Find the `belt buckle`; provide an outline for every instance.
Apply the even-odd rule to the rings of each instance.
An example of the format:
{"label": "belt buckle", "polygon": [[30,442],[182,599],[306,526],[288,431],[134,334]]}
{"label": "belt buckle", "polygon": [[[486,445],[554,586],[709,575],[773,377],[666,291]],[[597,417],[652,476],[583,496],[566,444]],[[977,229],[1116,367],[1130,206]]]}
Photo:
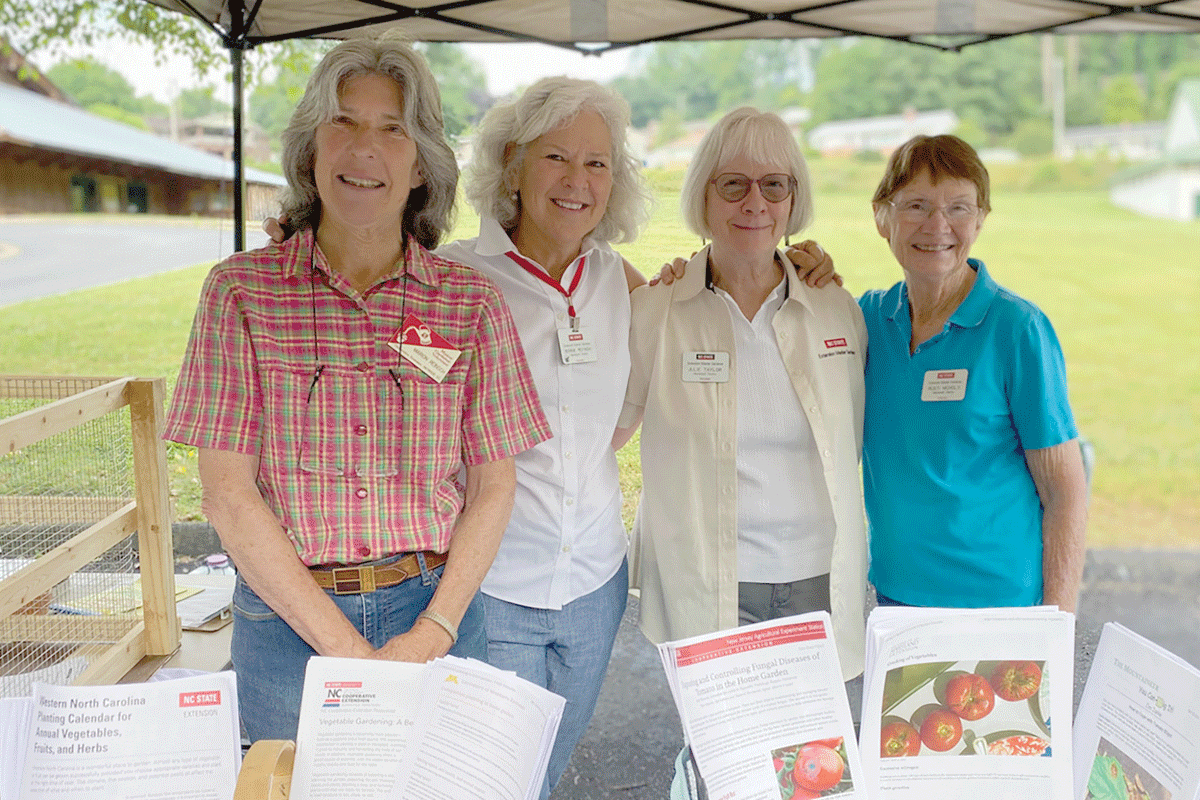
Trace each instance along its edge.
{"label": "belt buckle", "polygon": [[333,591],[335,595],[341,595],[371,593],[376,590],[373,566],[367,566],[341,567],[332,569],[333,581]]}

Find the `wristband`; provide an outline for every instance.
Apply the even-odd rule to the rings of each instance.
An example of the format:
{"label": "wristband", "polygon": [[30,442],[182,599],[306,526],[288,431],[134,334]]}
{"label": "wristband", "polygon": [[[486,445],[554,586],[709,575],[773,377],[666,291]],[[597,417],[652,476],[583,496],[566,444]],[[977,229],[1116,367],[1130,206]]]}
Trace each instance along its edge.
{"label": "wristband", "polygon": [[457,627],[450,622],[447,618],[435,611],[426,609],[418,614],[418,619],[426,619],[434,623],[443,629],[450,637],[452,641],[452,646],[457,642],[458,636]]}

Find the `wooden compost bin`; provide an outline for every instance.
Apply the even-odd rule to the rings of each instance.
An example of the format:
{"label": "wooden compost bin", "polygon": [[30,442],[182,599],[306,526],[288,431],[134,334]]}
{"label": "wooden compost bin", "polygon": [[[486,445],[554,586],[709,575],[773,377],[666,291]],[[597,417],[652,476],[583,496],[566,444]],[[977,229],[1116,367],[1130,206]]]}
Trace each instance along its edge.
{"label": "wooden compost bin", "polygon": [[[31,409],[0,420],[0,458],[18,458],[22,449],[51,440],[91,421],[129,409],[128,447],[132,454],[133,500],[115,497],[102,518],[90,519],[80,510],[88,499],[50,492],[36,496],[0,495],[0,508],[5,519],[34,524],[69,519],[83,529],[43,552],[20,561],[17,569],[0,580],[0,644],[7,648],[44,644],[59,652],[83,655],[87,665],[73,682],[77,684],[116,683],[146,656],[168,656],[180,646],[180,628],[175,606],[172,539],[165,448],[162,438],[165,380],[158,379],[0,375],[0,398],[47,401]],[[137,539],[142,611],[113,616],[63,613],[50,602],[56,588],[96,567],[91,563],[136,533]],[[12,664],[5,665],[0,656],[0,672],[12,671]],[[120,576],[132,582],[136,574]]]}

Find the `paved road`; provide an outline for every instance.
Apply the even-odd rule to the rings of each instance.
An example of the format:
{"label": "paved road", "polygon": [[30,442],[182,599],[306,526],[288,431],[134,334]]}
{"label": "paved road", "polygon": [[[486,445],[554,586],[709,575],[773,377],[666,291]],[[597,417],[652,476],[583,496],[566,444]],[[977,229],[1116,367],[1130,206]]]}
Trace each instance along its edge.
{"label": "paved road", "polygon": [[[233,252],[231,223],[227,221],[170,217],[67,215],[0,217],[0,306],[154,274],[224,258]],[[247,236],[247,247],[258,247],[267,240],[264,233],[252,231]]]}

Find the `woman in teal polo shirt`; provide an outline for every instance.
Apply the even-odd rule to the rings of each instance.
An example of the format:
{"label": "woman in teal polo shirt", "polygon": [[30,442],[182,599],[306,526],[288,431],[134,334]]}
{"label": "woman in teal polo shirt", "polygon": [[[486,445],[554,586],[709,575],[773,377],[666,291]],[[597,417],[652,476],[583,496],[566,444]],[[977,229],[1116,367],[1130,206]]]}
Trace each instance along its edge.
{"label": "woman in teal polo shirt", "polygon": [[860,300],[869,333],[863,459],[864,493],[870,528],[871,579],[883,603],[948,607],[1023,606],[1044,603],[1074,611],[1082,574],[1086,518],[1086,481],[1068,396],[1063,354],[1050,322],[1037,307],[996,284],[982,263],[968,255],[990,209],[988,172],[972,148],[956,136],[916,137],[894,152],[872,201],[878,232],[887,240],[904,273],[904,280],[887,290],[868,291]]}

